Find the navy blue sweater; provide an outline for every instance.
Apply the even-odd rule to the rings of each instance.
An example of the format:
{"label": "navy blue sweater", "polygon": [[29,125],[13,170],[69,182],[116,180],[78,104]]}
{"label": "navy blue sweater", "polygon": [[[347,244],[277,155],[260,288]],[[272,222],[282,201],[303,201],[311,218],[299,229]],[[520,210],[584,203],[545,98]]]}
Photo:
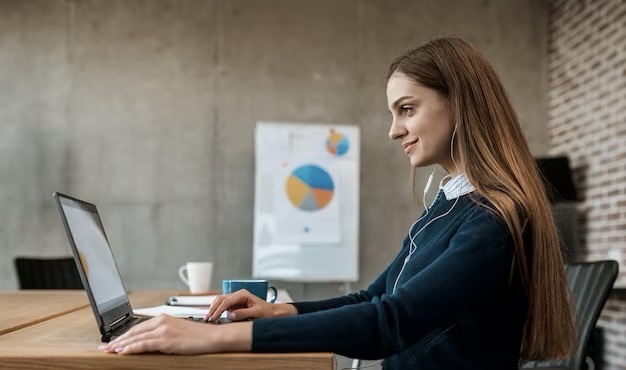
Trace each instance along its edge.
{"label": "navy blue sweater", "polygon": [[[401,251],[381,275],[365,290],[337,298],[320,301],[294,303],[299,315],[291,317],[259,319],[253,322],[253,352],[333,352],[353,358],[370,359],[384,358],[383,367],[389,370],[399,369],[440,370],[448,369],[517,370],[524,322],[526,317],[527,305],[517,273],[512,274],[513,246],[509,234],[503,222],[491,212],[471,200],[469,195],[463,195],[448,215],[434,221],[415,238],[416,250],[407,263],[394,291],[394,284],[409,252],[409,238],[405,238]],[[434,218],[449,211],[455,201],[447,199],[440,190],[426,217],[415,225],[413,233]]]}

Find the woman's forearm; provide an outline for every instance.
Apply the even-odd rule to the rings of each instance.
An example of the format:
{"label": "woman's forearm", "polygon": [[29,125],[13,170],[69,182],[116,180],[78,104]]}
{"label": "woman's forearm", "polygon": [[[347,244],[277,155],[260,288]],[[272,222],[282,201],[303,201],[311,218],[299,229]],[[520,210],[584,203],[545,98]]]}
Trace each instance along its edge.
{"label": "woman's forearm", "polygon": [[[252,321],[245,321],[241,322],[236,322],[220,325],[217,329],[220,331],[217,346],[217,352],[249,352],[252,348]],[[297,316],[298,312],[297,310],[292,304],[274,304],[272,307],[272,313],[273,317]]]}
{"label": "woman's forearm", "polygon": [[209,347],[216,346],[208,349],[207,352],[250,352],[252,348],[252,329],[253,325],[251,321],[246,321],[244,322],[236,322],[219,325],[216,329],[220,332],[217,341],[210,344]]}
{"label": "woman's forearm", "polygon": [[273,310],[273,317],[277,317],[294,316],[298,315],[298,312],[295,306],[291,304],[274,304],[272,308]]}

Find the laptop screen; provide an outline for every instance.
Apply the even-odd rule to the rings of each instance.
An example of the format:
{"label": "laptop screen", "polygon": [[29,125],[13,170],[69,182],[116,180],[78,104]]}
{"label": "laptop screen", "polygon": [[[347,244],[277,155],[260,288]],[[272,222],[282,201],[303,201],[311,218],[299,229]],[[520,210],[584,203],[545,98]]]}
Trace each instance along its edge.
{"label": "laptop screen", "polygon": [[99,216],[96,210],[85,204],[65,198],[59,198],[67,224],[77,250],[82,268],[100,315],[129,301],[115,262]]}

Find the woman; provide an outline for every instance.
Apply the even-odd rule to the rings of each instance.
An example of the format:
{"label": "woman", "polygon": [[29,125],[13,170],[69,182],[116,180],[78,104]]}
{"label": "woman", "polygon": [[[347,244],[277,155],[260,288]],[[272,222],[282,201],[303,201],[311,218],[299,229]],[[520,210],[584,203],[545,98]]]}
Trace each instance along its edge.
{"label": "woman", "polygon": [[150,351],[185,354],[236,351],[277,352],[330,351],[351,357],[370,359],[384,358],[384,369],[516,369],[524,361],[566,357],[573,349],[575,330],[557,232],[543,185],[517,119],[499,79],[489,64],[475,47],[460,39],[444,37],[408,52],[392,63],[388,76],[387,97],[392,119],[390,137],[400,142],[413,168],[437,164],[448,172],[434,201],[411,227],[398,256],[366,290],[330,300],[289,304],[269,304],[244,291],[219,297],[209,310],[208,319],[213,321],[228,309],[231,320],[259,319],[217,326],[198,324],[163,316],[140,325],[101,349],[126,354]]}

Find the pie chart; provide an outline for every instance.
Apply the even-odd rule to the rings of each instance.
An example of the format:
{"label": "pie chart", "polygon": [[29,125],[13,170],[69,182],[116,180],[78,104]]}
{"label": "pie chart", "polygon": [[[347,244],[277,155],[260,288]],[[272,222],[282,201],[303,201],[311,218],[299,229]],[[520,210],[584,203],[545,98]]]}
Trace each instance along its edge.
{"label": "pie chart", "polygon": [[342,156],[348,151],[349,147],[349,143],[348,138],[344,135],[338,132],[331,130],[329,135],[326,141],[326,147],[329,153],[336,156]]}
{"label": "pie chart", "polygon": [[334,192],[334,183],[329,173],[317,165],[312,164],[308,164],[296,168],[288,177],[286,183],[286,193],[289,200],[294,206],[304,211],[312,212],[320,210],[327,206],[333,198]]}

